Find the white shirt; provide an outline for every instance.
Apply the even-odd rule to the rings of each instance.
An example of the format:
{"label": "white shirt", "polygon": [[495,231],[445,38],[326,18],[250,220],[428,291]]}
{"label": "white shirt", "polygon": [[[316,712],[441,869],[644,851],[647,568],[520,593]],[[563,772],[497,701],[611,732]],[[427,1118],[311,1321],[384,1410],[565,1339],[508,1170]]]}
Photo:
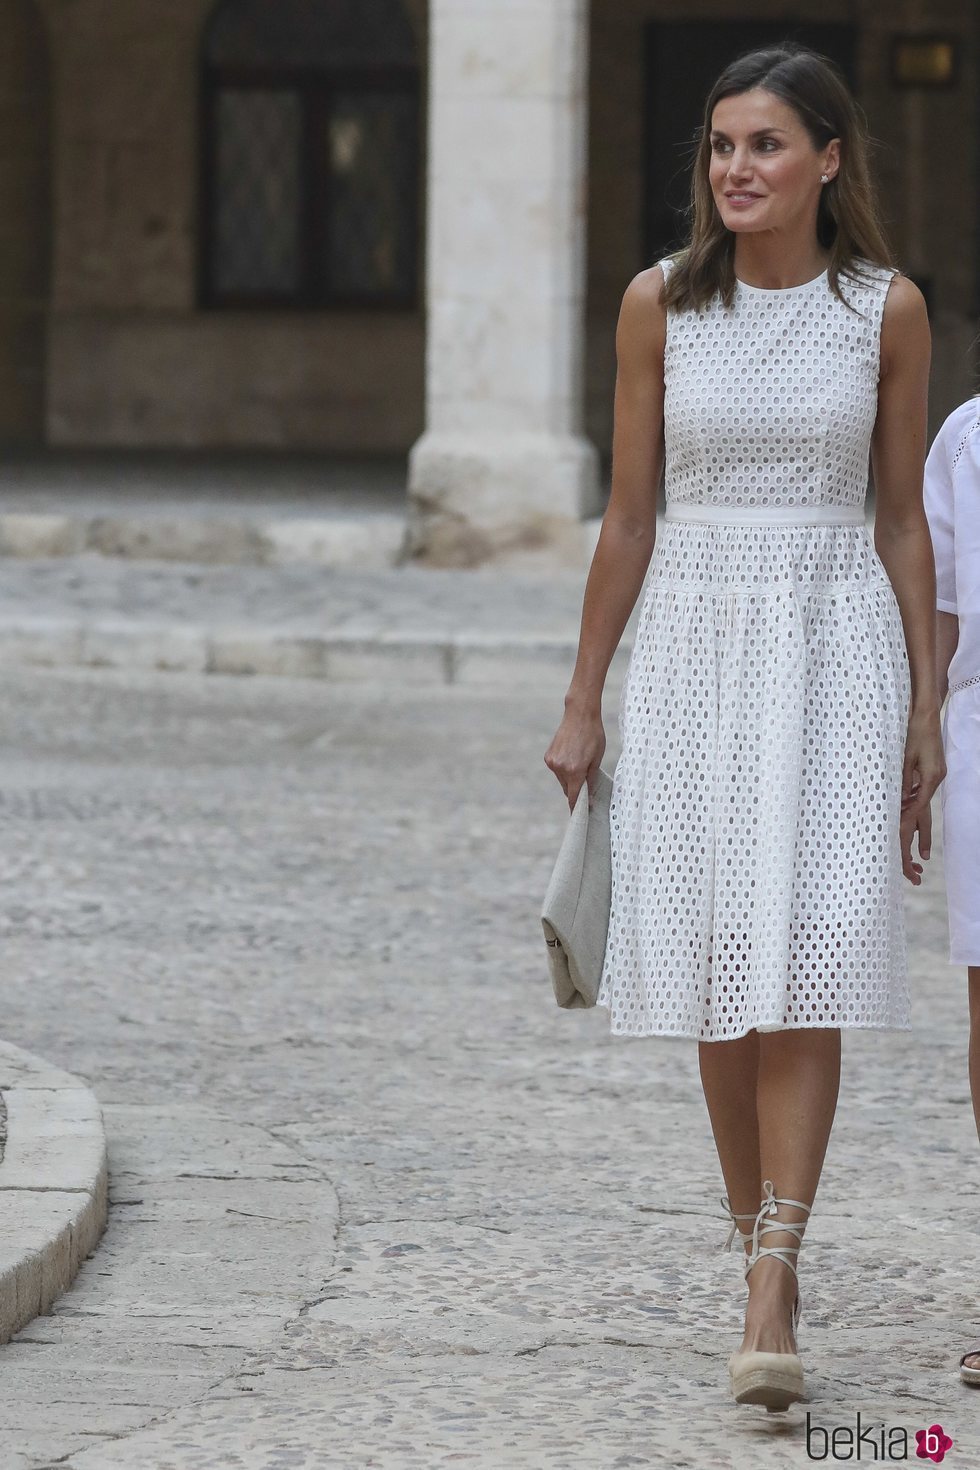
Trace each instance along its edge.
{"label": "white shirt", "polygon": [[935,552],[938,610],[959,616],[959,641],[949,669],[950,687],[980,675],[980,396],[961,405],[949,415],[935,439],[925,465],[924,500]]}

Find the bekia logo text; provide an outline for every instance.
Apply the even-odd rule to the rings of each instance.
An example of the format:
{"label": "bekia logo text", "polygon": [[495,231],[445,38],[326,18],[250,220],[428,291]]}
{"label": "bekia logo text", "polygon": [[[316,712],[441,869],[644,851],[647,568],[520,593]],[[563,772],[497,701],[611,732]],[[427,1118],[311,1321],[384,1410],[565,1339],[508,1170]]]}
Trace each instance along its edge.
{"label": "bekia logo text", "polygon": [[[808,1412],[806,1418],[806,1445],[808,1458],[817,1461],[848,1462],[893,1462],[909,1460],[909,1434],[903,1426],[863,1425],[858,1412],[855,1428],[840,1426],[829,1429],[813,1422]],[[938,1423],[928,1428],[916,1431],[914,1455],[916,1459],[940,1463],[953,1446],[953,1442]]]}

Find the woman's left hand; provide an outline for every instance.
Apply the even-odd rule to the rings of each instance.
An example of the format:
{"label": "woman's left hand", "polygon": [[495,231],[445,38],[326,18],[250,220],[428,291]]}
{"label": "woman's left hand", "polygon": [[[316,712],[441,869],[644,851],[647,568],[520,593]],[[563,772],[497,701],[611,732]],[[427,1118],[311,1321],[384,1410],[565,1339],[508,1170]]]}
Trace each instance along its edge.
{"label": "woman's left hand", "polygon": [[923,714],[912,713],[910,717],[903,772],[900,830],[903,874],[915,886],[921,885],[922,865],[913,860],[913,840],[917,834],[918,855],[924,861],[930,858],[932,829],[930,800],[946,775],[946,768],[938,713],[934,708]]}

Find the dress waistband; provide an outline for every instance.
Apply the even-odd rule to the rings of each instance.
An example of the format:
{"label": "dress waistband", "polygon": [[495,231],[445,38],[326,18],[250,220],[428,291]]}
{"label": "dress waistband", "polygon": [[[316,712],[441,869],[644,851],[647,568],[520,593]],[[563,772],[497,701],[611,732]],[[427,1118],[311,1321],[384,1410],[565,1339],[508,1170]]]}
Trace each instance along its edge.
{"label": "dress waistband", "polygon": [[665,520],[705,524],[772,526],[784,525],[799,526],[815,525],[824,526],[864,525],[866,520],[864,506],[834,506],[821,504],[808,506],[717,506],[705,504],[690,504],[667,502]]}
{"label": "dress waistband", "polygon": [[980,683],[980,674],[975,674],[974,676],[960,680],[955,683],[948,686],[948,693],[951,695],[960,690]]}

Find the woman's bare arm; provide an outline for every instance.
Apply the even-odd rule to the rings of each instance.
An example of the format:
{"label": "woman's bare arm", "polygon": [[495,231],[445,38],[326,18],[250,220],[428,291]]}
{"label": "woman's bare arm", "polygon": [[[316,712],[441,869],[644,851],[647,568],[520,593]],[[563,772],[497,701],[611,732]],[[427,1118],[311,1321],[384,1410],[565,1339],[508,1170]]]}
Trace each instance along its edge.
{"label": "woman's bare arm", "polygon": [[919,854],[927,859],[931,848],[930,800],[945,773],[939,724],[936,671],[935,563],[922,495],[925,452],[930,336],[924,300],[918,289],[904,277],[896,277],[887,295],[881,333],[881,362],[877,417],[871,445],[876,494],[875,547],[889,576],[901,613],[911,673],[911,698],[902,795],[902,851],[905,876],[917,886],[922,870],[912,859],[912,839],[917,830]]}
{"label": "woman's bare arm", "polygon": [[598,709],[608,668],[640,590],[654,545],[656,530],[656,497],[663,459],[663,422],[665,315],[659,300],[663,279],[661,268],[655,267],[636,277],[625,293],[617,330],[617,374],[615,395],[612,486],[586,588],[578,656],[567,698],[582,707]]}
{"label": "woman's bare arm", "polygon": [[565,716],[545,756],[572,806],[585,779],[592,785],[605,747],[600,704],[608,669],[642,585],[655,542],[657,489],[663,464],[664,351],[667,319],[659,298],[664,279],[661,267],[653,267],[634,278],[625,294],[616,331],[617,362],[611,494],[586,585],[577,659],[565,702]]}

